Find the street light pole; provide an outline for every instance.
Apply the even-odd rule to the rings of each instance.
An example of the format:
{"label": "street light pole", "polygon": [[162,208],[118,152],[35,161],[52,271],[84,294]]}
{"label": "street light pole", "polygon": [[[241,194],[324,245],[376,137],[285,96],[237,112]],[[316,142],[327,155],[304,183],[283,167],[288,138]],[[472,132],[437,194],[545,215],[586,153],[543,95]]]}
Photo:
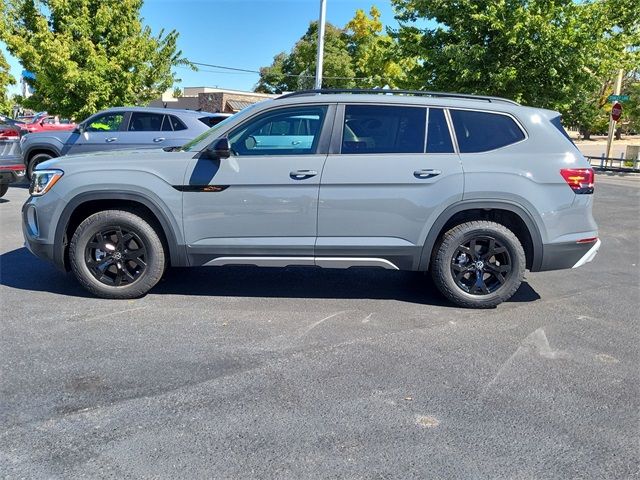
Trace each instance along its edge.
{"label": "street light pole", "polygon": [[326,0],[320,0],[320,11],[318,29],[318,43],[316,67],[315,82],[314,89],[322,89],[323,62],[324,40],[325,33],[326,13]]}

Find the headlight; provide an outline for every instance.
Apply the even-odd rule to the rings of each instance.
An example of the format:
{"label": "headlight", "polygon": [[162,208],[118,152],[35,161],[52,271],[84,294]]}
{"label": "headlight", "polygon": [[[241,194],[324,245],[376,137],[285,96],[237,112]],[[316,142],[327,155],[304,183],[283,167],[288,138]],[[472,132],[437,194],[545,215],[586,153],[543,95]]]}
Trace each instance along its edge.
{"label": "headlight", "polygon": [[32,177],[29,191],[32,196],[42,196],[51,189],[64,174],[62,170],[52,170],[36,170],[32,173]]}

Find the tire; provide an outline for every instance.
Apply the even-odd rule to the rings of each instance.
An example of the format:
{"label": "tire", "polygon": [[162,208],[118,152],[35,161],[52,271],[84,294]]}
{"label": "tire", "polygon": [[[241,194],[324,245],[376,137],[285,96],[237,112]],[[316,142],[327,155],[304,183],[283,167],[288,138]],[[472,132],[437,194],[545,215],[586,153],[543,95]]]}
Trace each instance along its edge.
{"label": "tire", "polygon": [[28,180],[31,180],[32,174],[38,164],[51,159],[55,157],[51,155],[46,153],[40,153],[33,156],[29,161],[27,167],[27,176]]}
{"label": "tire", "polygon": [[9,184],[7,183],[4,183],[0,184],[0,197],[2,197],[7,193],[9,186]]}
{"label": "tire", "polygon": [[160,281],[165,269],[165,253],[162,242],[156,230],[146,218],[130,212],[118,210],[107,210],[91,215],[80,224],[73,235],[70,243],[69,254],[72,271],[81,285],[96,296],[111,299],[129,299],[143,296]]}
{"label": "tire", "polygon": [[514,233],[503,225],[489,221],[472,221],[455,226],[445,233],[437,245],[432,263],[431,273],[435,284],[444,296],[457,305],[466,308],[492,308],[509,299],[518,289],[522,281],[526,265],[526,258],[522,245]]}

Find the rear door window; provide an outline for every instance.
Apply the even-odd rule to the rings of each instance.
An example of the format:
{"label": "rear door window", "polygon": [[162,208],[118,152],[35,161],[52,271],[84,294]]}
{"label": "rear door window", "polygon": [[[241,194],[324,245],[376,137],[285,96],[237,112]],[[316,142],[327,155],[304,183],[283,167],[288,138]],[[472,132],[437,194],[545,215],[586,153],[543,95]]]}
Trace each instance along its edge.
{"label": "rear door window", "polygon": [[487,112],[459,110],[450,110],[458,145],[461,153],[474,153],[490,151],[516,143],[525,139],[525,134],[515,121],[510,116]]}
{"label": "rear door window", "polygon": [[428,116],[427,147],[427,153],[453,153],[454,150],[448,125],[443,110],[438,108],[430,108]]}
{"label": "rear door window", "polygon": [[143,112],[132,112],[128,131],[139,132],[146,132],[153,131],[157,132],[161,131],[164,115],[155,113]]}
{"label": "rear door window", "polygon": [[345,112],[341,153],[346,154],[416,153],[423,153],[425,145],[426,108],[416,107],[365,105],[346,105]]}

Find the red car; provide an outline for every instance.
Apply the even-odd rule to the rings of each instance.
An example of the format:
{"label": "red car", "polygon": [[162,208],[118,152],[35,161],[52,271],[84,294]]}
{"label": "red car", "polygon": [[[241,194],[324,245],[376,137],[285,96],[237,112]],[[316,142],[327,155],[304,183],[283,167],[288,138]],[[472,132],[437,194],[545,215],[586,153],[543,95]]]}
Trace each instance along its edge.
{"label": "red car", "polygon": [[60,120],[57,116],[48,115],[46,112],[34,116],[31,122],[24,124],[23,128],[27,130],[30,133],[48,131],[72,131],[76,126],[76,124],[65,119]]}

